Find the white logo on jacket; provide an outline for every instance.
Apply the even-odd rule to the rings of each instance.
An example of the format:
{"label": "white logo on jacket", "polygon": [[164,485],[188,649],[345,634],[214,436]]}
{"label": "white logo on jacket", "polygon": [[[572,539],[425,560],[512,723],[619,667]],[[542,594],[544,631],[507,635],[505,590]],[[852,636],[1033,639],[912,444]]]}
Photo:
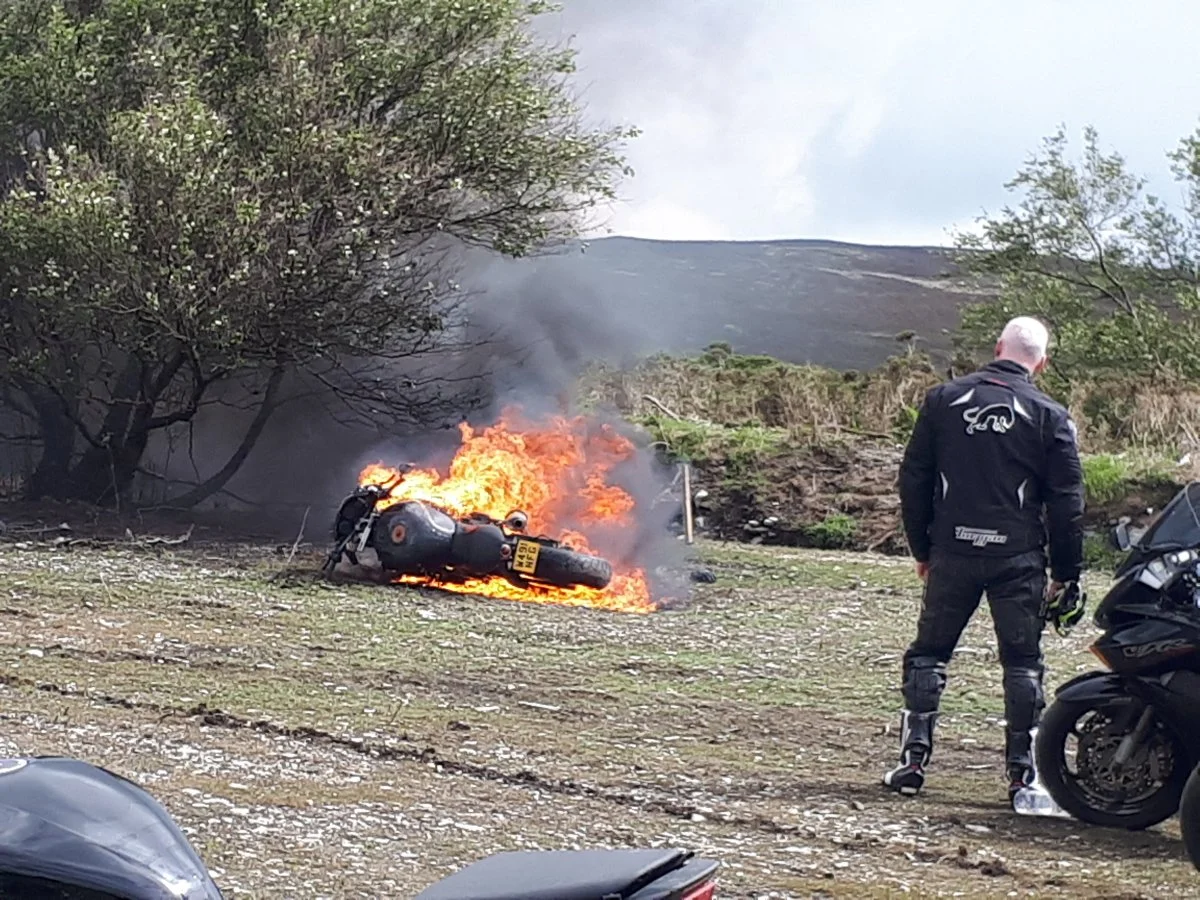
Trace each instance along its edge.
{"label": "white logo on jacket", "polygon": [[955,526],[955,536],[957,540],[971,543],[974,547],[981,547],[991,544],[1006,544],[1009,536],[1000,533],[994,529],[978,529],[961,526]]}
{"label": "white logo on jacket", "polygon": [[[1015,425],[1018,416],[1029,422],[1033,422],[1033,416],[1025,408],[1018,398],[1014,396],[1010,405],[1003,402],[976,405],[964,410],[962,414],[963,421],[967,424],[966,433],[971,436],[989,431],[999,434],[1006,434]],[[974,398],[975,388],[971,388],[958,398],[950,403],[951,407],[964,406]]]}

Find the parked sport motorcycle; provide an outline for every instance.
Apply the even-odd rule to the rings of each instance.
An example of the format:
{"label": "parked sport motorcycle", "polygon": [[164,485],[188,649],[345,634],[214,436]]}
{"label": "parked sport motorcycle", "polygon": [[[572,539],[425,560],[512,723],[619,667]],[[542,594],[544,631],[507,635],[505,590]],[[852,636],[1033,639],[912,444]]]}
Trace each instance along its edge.
{"label": "parked sport motorcycle", "polygon": [[[1089,649],[1109,670],[1084,673],[1059,687],[1040,724],[1035,744],[1040,780],[1060,808],[1079,820],[1095,825],[1140,830],[1162,822],[1177,812],[1186,780],[1200,758],[1200,484],[1194,481],[1179,492],[1139,538],[1133,540],[1125,523],[1116,526],[1113,543],[1128,554],[1115,571],[1116,582],[1095,610],[1094,621],[1103,631]],[[1076,742],[1072,766],[1068,743]]]}
{"label": "parked sport motorcycle", "polygon": [[[164,807],[141,787],[107,770],[76,759],[58,756],[0,760],[0,897],[39,900],[225,900],[200,857]],[[719,861],[698,858],[686,850],[538,851],[501,853],[476,862],[424,890],[413,900],[611,900],[713,900]]]}
{"label": "parked sport motorcycle", "polygon": [[382,507],[402,481],[403,472],[384,485],[369,484],[358,488],[342,502],[334,522],[335,544],[322,569],[331,572],[344,557],[357,566],[366,549],[373,551],[384,574],[426,576],[449,582],[500,575],[520,588],[541,584],[567,588],[581,586],[603,590],[614,575],[609,561],[576,551],[551,538],[526,534],[528,514],[513,510],[502,522],[480,513],[457,519],[430,503],[410,499]]}

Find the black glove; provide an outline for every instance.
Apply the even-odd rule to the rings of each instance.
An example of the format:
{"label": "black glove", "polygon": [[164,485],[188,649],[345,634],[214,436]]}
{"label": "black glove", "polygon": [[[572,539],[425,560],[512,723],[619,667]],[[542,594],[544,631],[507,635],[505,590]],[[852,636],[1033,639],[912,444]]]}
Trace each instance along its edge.
{"label": "black glove", "polygon": [[1072,629],[1082,618],[1085,612],[1087,596],[1079,582],[1073,581],[1065,584],[1054,591],[1048,590],[1043,602],[1041,613],[1044,620],[1053,624],[1056,631],[1061,637],[1066,637]]}

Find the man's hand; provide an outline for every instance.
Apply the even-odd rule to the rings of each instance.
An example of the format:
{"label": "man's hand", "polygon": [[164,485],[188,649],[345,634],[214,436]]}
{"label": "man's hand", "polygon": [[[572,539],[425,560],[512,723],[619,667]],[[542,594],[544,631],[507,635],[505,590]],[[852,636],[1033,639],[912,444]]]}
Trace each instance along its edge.
{"label": "man's hand", "polygon": [[929,567],[929,562],[917,562],[915,567],[917,575],[924,582],[927,578]]}

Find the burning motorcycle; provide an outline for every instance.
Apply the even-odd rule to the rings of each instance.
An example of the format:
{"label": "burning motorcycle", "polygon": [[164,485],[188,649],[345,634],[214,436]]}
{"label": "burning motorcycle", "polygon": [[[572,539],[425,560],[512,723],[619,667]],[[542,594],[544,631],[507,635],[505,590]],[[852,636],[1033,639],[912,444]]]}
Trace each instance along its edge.
{"label": "burning motorcycle", "polygon": [[[68,757],[36,757],[0,760],[0,896],[38,900],[225,900],[206,866],[165,808],[141,787],[105,769]],[[414,900],[602,900],[617,897],[633,900],[713,900],[719,861],[700,858],[685,850],[621,850],[508,852],[485,858],[426,888]]]}
{"label": "burning motorcycle", "polygon": [[444,581],[460,581],[498,576],[523,589],[540,584],[562,588],[583,587],[605,589],[614,575],[609,561],[573,550],[558,540],[527,534],[528,515],[515,509],[501,521],[479,513],[457,519],[432,504],[417,500],[389,501],[404,477],[402,472],[385,484],[363,484],[343,501],[334,520],[334,545],[322,569],[330,573],[344,557],[353,565],[360,565],[365,551],[372,550],[383,573],[389,576],[413,575]]}
{"label": "burning motorcycle", "polygon": [[[1142,535],[1133,540],[1124,522],[1114,530],[1114,544],[1127,555],[1115,572],[1116,581],[1093,614],[1096,625],[1104,631],[1088,648],[1109,670],[1084,673],[1059,687],[1040,724],[1035,744],[1040,779],[1060,809],[1089,824],[1137,830],[1148,828],[1176,814],[1188,775],[1200,760],[1200,513],[1200,481],[1181,489]],[[1069,740],[1077,740],[1072,767],[1067,749]]]}

